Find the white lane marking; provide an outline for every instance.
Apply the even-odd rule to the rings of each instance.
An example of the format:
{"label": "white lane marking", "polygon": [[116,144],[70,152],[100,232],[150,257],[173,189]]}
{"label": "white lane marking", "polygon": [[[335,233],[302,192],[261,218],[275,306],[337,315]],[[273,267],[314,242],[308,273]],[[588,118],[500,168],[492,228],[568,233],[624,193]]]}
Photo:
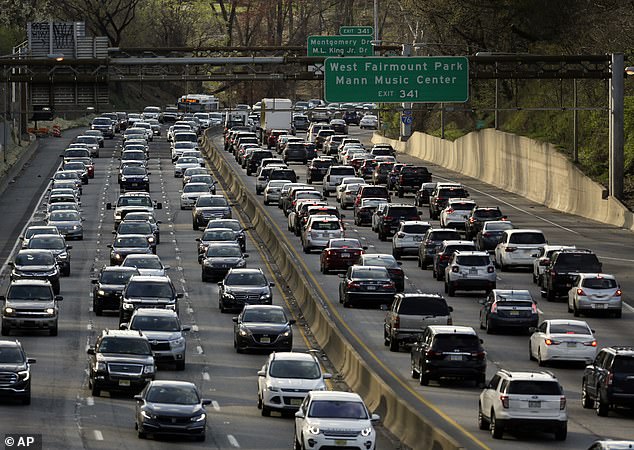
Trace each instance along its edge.
{"label": "white lane marking", "polygon": [[634,262],[634,259],[615,258],[613,257],[604,256],[597,253],[597,256],[601,257],[599,258],[601,259],[605,259],[617,261],[626,262]]}
{"label": "white lane marking", "polygon": [[627,303],[625,302],[623,302],[623,305],[627,308],[632,312],[634,312],[634,307],[633,307]]}
{"label": "white lane marking", "polygon": [[187,311],[189,314],[193,314],[194,312],[194,311],[190,306],[189,308],[188,306]]}
{"label": "white lane marking", "polygon": [[212,400],[212,407],[213,407],[215,411],[220,411],[220,407],[218,402],[214,400],[213,402]]}
{"label": "white lane marking", "polygon": [[88,323],[86,326],[86,327],[88,331],[92,330],[92,323]]}
{"label": "white lane marking", "polygon": [[192,325],[191,330],[193,332],[198,332],[199,330],[199,329],[198,325]]}
{"label": "white lane marking", "polygon": [[100,441],[104,440],[103,435],[100,430],[94,430],[94,435],[96,440]]}
{"label": "white lane marking", "polygon": [[240,446],[237,440],[233,435],[229,434],[227,437],[231,445],[236,448],[240,448]]}
{"label": "white lane marking", "polygon": [[210,381],[210,376],[208,372],[203,372],[202,375],[203,380],[206,381]]}
{"label": "white lane marking", "polygon": [[[466,187],[473,191],[485,196],[489,197],[499,202],[516,210],[524,213],[556,227],[564,230],[574,234],[580,235],[580,233],[572,229],[565,227],[547,219],[531,212],[514,205],[504,200],[486,192],[474,188],[462,183]],[[454,181],[447,178],[437,176],[437,178],[447,181]]]}
{"label": "white lane marking", "polygon": [[203,354],[204,352],[202,346],[201,347],[200,345],[196,347],[197,353],[199,354]]}
{"label": "white lane marking", "polygon": [[90,396],[92,397],[87,397],[86,400],[86,404],[89,406],[93,406],[95,402],[94,401],[94,397]]}

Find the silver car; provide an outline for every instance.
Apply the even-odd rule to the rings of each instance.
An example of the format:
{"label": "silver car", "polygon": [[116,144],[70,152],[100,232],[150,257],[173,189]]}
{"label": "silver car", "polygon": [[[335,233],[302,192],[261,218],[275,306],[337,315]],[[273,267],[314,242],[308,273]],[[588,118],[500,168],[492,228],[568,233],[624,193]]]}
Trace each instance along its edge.
{"label": "silver car", "polygon": [[488,252],[476,251],[456,251],[452,256],[450,261],[445,270],[445,292],[450,296],[454,296],[457,290],[482,290],[488,293],[496,288],[496,271]]}
{"label": "silver car", "polygon": [[622,291],[616,278],[612,275],[600,273],[581,273],[576,278],[568,294],[568,312],[573,312],[576,318],[581,314],[586,314],[590,312],[597,312],[612,313],[616,318],[620,318],[622,314]]}
{"label": "silver car", "polygon": [[431,223],[424,221],[402,221],[397,231],[394,235],[392,241],[392,254],[395,259],[400,259],[402,256],[407,255],[416,256],[418,253],[418,248],[427,230],[431,228]]}
{"label": "silver car", "polygon": [[334,216],[311,216],[308,221],[301,234],[302,246],[304,253],[309,253],[313,249],[322,249],[326,247],[330,239],[342,238],[346,237],[343,225],[338,217]]}
{"label": "silver car", "polygon": [[48,217],[47,225],[57,227],[60,233],[67,239],[74,239],[83,240],[83,219],[77,211],[67,210],[57,210],[50,213]]}

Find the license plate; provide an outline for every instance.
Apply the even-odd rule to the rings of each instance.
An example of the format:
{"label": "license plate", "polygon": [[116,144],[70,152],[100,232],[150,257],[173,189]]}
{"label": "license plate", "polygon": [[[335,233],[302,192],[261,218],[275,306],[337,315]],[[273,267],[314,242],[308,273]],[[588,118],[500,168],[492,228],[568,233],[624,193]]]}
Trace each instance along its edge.
{"label": "license plate", "polygon": [[346,440],[338,439],[336,440],[335,441],[335,445],[338,446],[345,446],[347,445],[347,441]]}
{"label": "license plate", "polygon": [[528,404],[529,408],[541,408],[541,401],[529,401]]}
{"label": "license plate", "polygon": [[518,311],[511,311],[510,310],[509,315],[514,316],[519,316],[520,314],[520,312]]}
{"label": "license plate", "polygon": [[449,360],[452,361],[462,361],[462,355],[449,355]]}
{"label": "license plate", "polygon": [[469,270],[469,274],[478,274],[478,272],[477,268],[470,268]]}
{"label": "license plate", "polygon": [[568,342],[567,345],[568,348],[574,348],[576,347],[576,343],[574,342]]}
{"label": "license plate", "polygon": [[301,405],[303,399],[299,398],[291,398],[290,401],[290,405],[297,406]]}
{"label": "license plate", "polygon": [[367,290],[373,291],[377,289],[376,286],[367,286]]}
{"label": "license plate", "polygon": [[351,256],[350,253],[341,253],[341,257],[344,258],[349,258]]}
{"label": "license plate", "polygon": [[261,337],[260,340],[261,343],[270,343],[271,341],[270,337]]}
{"label": "license plate", "polygon": [[131,183],[131,186],[134,187],[138,186],[138,183]]}
{"label": "license plate", "polygon": [[608,304],[606,303],[593,303],[592,306],[593,309],[606,309],[608,308]]}
{"label": "license plate", "polygon": [[414,236],[413,239],[416,242],[421,242],[422,240],[422,236]]}
{"label": "license plate", "polygon": [[119,380],[119,386],[124,386],[126,387],[130,386],[130,380]]}

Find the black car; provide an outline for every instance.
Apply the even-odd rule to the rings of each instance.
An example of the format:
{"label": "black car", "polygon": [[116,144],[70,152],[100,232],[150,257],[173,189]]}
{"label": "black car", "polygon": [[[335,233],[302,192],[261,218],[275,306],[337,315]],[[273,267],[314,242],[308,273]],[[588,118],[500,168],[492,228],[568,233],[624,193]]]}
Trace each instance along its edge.
{"label": "black car", "polygon": [[395,189],[397,192],[398,197],[403,197],[405,193],[412,192],[417,192],[424,182],[431,182],[432,175],[426,167],[420,166],[404,166],[401,170],[395,183]]}
{"label": "black car", "polygon": [[388,201],[383,198],[366,198],[361,200],[361,202],[359,205],[355,205],[354,210],[354,223],[357,225],[362,225],[371,224],[373,215],[377,208],[379,204],[385,203]]}
{"label": "black car", "polygon": [[465,218],[465,235],[466,239],[474,239],[482,229],[484,222],[489,221],[497,221],[506,219],[506,217],[498,207],[485,207],[475,206]]}
{"label": "black car", "polygon": [[436,187],[437,182],[429,182],[427,183],[422,183],[421,187],[416,191],[414,199],[415,204],[418,206],[428,205],[431,196]]}
{"label": "black car", "polygon": [[597,256],[591,250],[573,249],[568,250],[561,250],[553,253],[548,266],[546,268],[543,275],[543,281],[542,296],[546,297],[548,301],[554,301],[558,296],[566,295],[574,283],[576,276],[580,273],[600,273],[602,270],[602,265]]}
{"label": "black car", "polygon": [[149,381],[154,380],[156,369],[151,347],[147,337],[138,331],[124,330],[111,330],[105,329],[98,338],[94,347],[89,347],[87,352],[90,356],[89,363],[89,387],[93,396],[99,396],[102,390],[112,391],[137,392],[141,391]]}
{"label": "black car", "polygon": [[376,228],[380,241],[385,241],[387,237],[391,236],[396,232],[401,221],[416,221],[421,220],[419,211],[416,206],[404,204],[389,204],[382,212],[378,220]]}
{"label": "black car", "polygon": [[307,154],[307,150],[303,142],[291,142],[286,145],[282,154],[285,163],[296,162],[300,162],[303,164],[307,164],[308,159]]}
{"label": "black car", "polygon": [[271,150],[256,150],[251,152],[246,159],[245,166],[247,175],[251,175],[253,173],[257,172],[257,169],[260,164],[261,160],[265,158],[272,158],[275,156]]}
{"label": "black car", "polygon": [[271,305],[273,296],[272,289],[276,283],[269,282],[261,269],[236,268],[230,270],[222,281],[218,283],[219,289],[219,308],[222,313],[231,309],[241,310],[245,304],[260,304]]}
{"label": "black car", "polygon": [[27,358],[21,344],[18,340],[0,340],[0,373],[2,377],[0,384],[0,397],[5,398],[12,398],[19,399],[24,405],[29,405],[31,401],[31,378],[30,365],[35,363],[36,359]]}
{"label": "black car", "polygon": [[183,297],[183,293],[177,293],[171,280],[168,276],[149,276],[135,275],[130,278],[122,293],[120,313],[119,314],[119,323],[129,323],[131,316],[135,309],[140,308],[160,308],[169,309],[173,311],[179,312],[178,299]]}
{"label": "black car", "polygon": [[345,124],[349,125],[353,124],[358,126],[360,121],[361,117],[356,111],[347,111],[343,114],[342,119],[347,123]]}
{"label": "black car", "polygon": [[126,284],[133,275],[139,275],[137,268],[114,266],[105,266],[100,270],[98,278],[90,280],[93,285],[93,310],[97,316],[102,316],[104,310],[120,311],[121,295]]}
{"label": "black car", "polygon": [[233,230],[236,234],[236,239],[240,245],[242,252],[246,252],[246,231],[252,228],[250,227],[244,228],[238,219],[216,219],[209,221],[205,230],[221,228],[227,228]]}
{"label": "black car", "polygon": [[246,258],[248,258],[248,254],[243,253],[239,244],[232,242],[212,242],[206,245],[206,249],[202,256],[201,263],[201,279],[203,282],[213,280],[219,278],[223,278],[230,269],[235,268],[242,268],[246,267]]}
{"label": "black car", "polygon": [[128,213],[125,217],[124,222],[131,222],[138,221],[147,222],[151,225],[154,235],[156,244],[160,244],[160,229],[159,225],[163,222],[157,220],[152,212],[144,212],[132,212]]}
{"label": "black car", "polygon": [[58,234],[38,234],[30,238],[27,248],[30,249],[39,249],[52,251],[62,276],[69,276],[71,272],[71,259],[69,250],[71,250],[73,246],[67,245],[65,238]]}
{"label": "black car", "polygon": [[128,254],[148,254],[153,253],[151,245],[146,235],[134,234],[117,236],[112,244],[108,244],[108,248],[110,248],[110,265],[120,265]]}
{"label": "black car", "polygon": [[201,394],[193,383],[181,381],[163,380],[156,380],[148,383],[141,393],[133,398],[136,400],[135,421],[135,428],[140,439],[146,438],[148,434],[155,435],[169,435],[190,436],[199,441],[204,441],[206,436],[207,414],[205,406],[211,404],[211,400],[203,399]]}
{"label": "black car", "polygon": [[211,229],[206,229],[201,237],[202,238],[196,238],[196,242],[198,242],[198,262],[201,263],[209,245],[215,243],[234,243],[239,244],[236,232],[228,228],[213,228]]}
{"label": "black car", "polygon": [[478,232],[475,238],[476,245],[480,251],[493,251],[499,242],[502,235],[505,231],[510,230],[514,228],[513,224],[509,221],[503,220],[505,221],[487,221],[482,225],[482,229]]}
{"label": "black car", "polygon": [[404,272],[402,268],[402,262],[396,260],[392,254],[367,254],[362,254],[357,264],[363,266],[375,266],[384,267],[387,269],[391,279],[394,283],[397,292],[404,292],[405,280]]}
{"label": "black car", "polygon": [[513,290],[493,289],[482,303],[482,307],[480,311],[480,329],[486,329],[489,335],[501,329],[513,329],[527,332],[532,327],[537,327],[539,319],[537,305],[531,296],[529,290]]}
{"label": "black car", "polygon": [[341,281],[339,287],[339,301],[344,307],[359,306],[379,306],[384,304],[391,305],[396,291],[396,287],[386,267],[364,266],[354,265],[349,267],[345,275],[340,273]]}
{"label": "black car", "polygon": [[13,262],[8,263],[13,268],[9,278],[12,280],[45,280],[50,282],[55,295],[60,294],[60,272],[54,255],[51,250],[28,249],[19,251]]}
{"label": "black car", "polygon": [[292,319],[288,319],[282,307],[270,305],[246,305],[238,316],[233,318],[234,326],[234,347],[237,353],[241,353],[247,350],[285,351],[290,352],[292,349],[293,339],[292,326],[296,321]]}
{"label": "black car", "polygon": [[141,235],[145,236],[150,246],[152,253],[156,254],[156,247],[157,243],[154,229],[150,223],[146,221],[136,221],[124,220],[119,226],[116,232],[115,231],[111,232],[118,237],[130,235]]}
{"label": "black car", "polygon": [[598,416],[608,416],[610,408],[623,407],[634,408],[634,347],[628,346],[614,346],[601,349],[597,355],[593,364],[587,366],[584,370],[581,393],[582,407],[587,408],[595,408]]}
{"label": "black car", "polygon": [[484,387],[486,374],[486,354],[482,345],[482,341],[471,327],[439,325],[429,325],[411,348],[411,372],[412,378],[418,378],[421,385],[427,385],[430,380],[438,380],[442,378],[461,379],[473,379],[478,386]]}
{"label": "black car", "polygon": [[438,249],[444,240],[452,240],[457,241],[461,239],[461,236],[459,232],[453,229],[439,228],[430,228],[423,237],[419,246],[417,262],[418,266],[425,270],[431,264]]}
{"label": "black car", "polygon": [[432,274],[436,280],[441,281],[445,279],[445,269],[448,265],[452,255],[457,251],[475,251],[476,248],[472,241],[454,241],[450,240],[448,241],[443,241],[433,257],[432,270]]}
{"label": "black car", "polygon": [[206,226],[210,220],[221,218],[231,218],[232,214],[231,204],[229,202],[224,196],[220,195],[204,194],[199,197],[192,210],[192,229],[197,230],[201,227]]}
{"label": "black car", "polygon": [[323,181],[323,179],[330,166],[333,165],[334,160],[331,158],[315,158],[310,161],[307,166],[306,175],[306,181],[309,185],[314,182],[319,182]]}
{"label": "black car", "polygon": [[120,185],[121,192],[134,191],[141,191],[150,192],[150,181],[149,176],[150,174],[145,167],[128,166],[121,169],[119,185]]}

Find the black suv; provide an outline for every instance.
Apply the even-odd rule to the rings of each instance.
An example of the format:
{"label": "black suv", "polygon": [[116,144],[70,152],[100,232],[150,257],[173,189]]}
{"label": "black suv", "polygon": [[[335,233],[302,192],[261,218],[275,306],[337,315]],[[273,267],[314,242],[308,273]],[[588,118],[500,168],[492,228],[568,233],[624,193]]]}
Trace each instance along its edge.
{"label": "black suv", "polygon": [[461,234],[456,229],[438,228],[429,228],[423,237],[418,249],[418,258],[417,265],[423,269],[421,270],[426,270],[429,264],[433,263],[434,258],[443,241],[447,240],[456,241],[461,241]]}
{"label": "black suv", "polygon": [[416,206],[405,204],[388,204],[379,216],[376,228],[378,233],[378,236],[381,241],[385,241],[388,236],[392,236],[397,230],[401,221],[416,221],[420,220],[420,213]]}
{"label": "black suv", "polygon": [[611,407],[622,406],[634,408],[634,347],[626,347],[614,346],[601,349],[598,354],[593,364],[587,366],[584,371],[582,385],[582,407],[587,408],[595,407],[598,416],[607,416]]}
{"label": "black suv", "polygon": [[267,158],[272,158],[275,156],[271,150],[263,150],[258,149],[249,154],[246,159],[245,166],[247,175],[251,175],[252,173],[256,173],[262,159]]}
{"label": "black suv", "polygon": [[36,362],[36,359],[27,358],[20,342],[16,340],[0,340],[0,397],[15,398],[20,399],[23,404],[28,405],[31,401],[31,380],[30,365]]}
{"label": "black suv", "polygon": [[119,317],[119,323],[129,323],[131,316],[135,309],[140,308],[158,308],[169,309],[178,313],[179,309],[178,304],[178,299],[183,297],[183,293],[177,293],[169,277],[167,276],[149,276],[135,275],[130,278],[122,293],[121,306]]}
{"label": "black suv", "polygon": [[429,205],[430,219],[438,219],[442,210],[446,207],[449,199],[452,198],[469,198],[469,193],[463,186],[437,186],[430,198]]}
{"label": "black suv", "polygon": [[89,366],[89,386],[93,396],[99,396],[102,389],[110,391],[140,392],[148,382],[154,380],[156,370],[155,363],[149,340],[140,331],[118,330],[111,330],[105,329],[99,336],[94,347],[90,347],[86,352],[90,355]]}
{"label": "black suv", "polygon": [[484,222],[489,221],[497,221],[506,219],[506,215],[503,215],[499,207],[479,207],[475,206],[465,218],[465,239],[474,239],[481,230]]}
{"label": "black suv", "polygon": [[486,299],[481,302],[483,305],[480,312],[480,329],[487,329],[487,334],[491,334],[502,328],[519,329],[523,331],[528,332],[531,327],[537,327],[539,320],[537,305],[528,290],[513,290],[493,289],[488,295]]}
{"label": "black suv", "polygon": [[402,198],[406,192],[417,192],[422,185],[422,183],[431,182],[432,175],[426,167],[420,166],[404,166],[401,170],[395,184],[395,189],[397,192],[398,197]]}
{"label": "black suv", "polygon": [[573,285],[575,278],[579,273],[600,273],[602,270],[602,265],[595,254],[589,250],[574,249],[576,250],[563,250],[554,252],[549,264],[546,268],[543,275],[543,281],[542,296],[546,297],[548,301],[553,301],[559,296],[567,295],[568,292]]}
{"label": "black suv", "polygon": [[45,280],[50,282],[55,295],[60,294],[60,273],[58,264],[54,255],[51,250],[35,249],[25,249],[19,251],[13,262],[8,263],[13,269],[10,275],[11,281],[18,280]]}
{"label": "black suv", "polygon": [[306,182],[310,185],[313,181],[322,182],[325,175],[331,165],[333,165],[334,160],[331,158],[315,158],[307,165],[306,176]]}
{"label": "black suv", "polygon": [[245,304],[266,304],[271,305],[273,295],[271,287],[275,286],[273,282],[269,282],[261,269],[236,268],[230,270],[222,281],[218,283],[219,289],[219,308],[221,312],[233,309],[241,310]]}
{"label": "black suv", "polygon": [[91,280],[93,287],[93,310],[97,316],[102,316],[104,310],[120,311],[121,295],[126,284],[133,275],[139,275],[137,268],[116,266],[104,266],[100,271],[98,277]]}
{"label": "black suv", "polygon": [[300,162],[303,164],[307,164],[308,159],[307,150],[303,142],[291,142],[286,145],[282,154],[283,159],[285,163],[294,162]]}

